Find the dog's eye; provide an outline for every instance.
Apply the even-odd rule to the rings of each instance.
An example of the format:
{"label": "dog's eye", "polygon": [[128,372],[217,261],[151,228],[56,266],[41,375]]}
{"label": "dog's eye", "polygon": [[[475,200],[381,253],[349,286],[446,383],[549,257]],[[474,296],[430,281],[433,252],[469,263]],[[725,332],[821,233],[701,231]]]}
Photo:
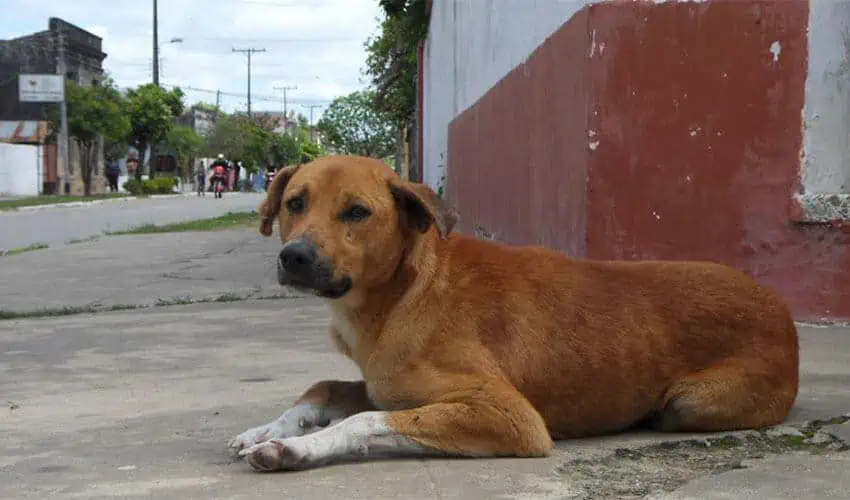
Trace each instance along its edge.
{"label": "dog's eye", "polygon": [[302,196],[298,196],[290,199],[286,201],[286,206],[290,214],[298,214],[304,211],[305,206],[305,202]]}
{"label": "dog's eye", "polygon": [[363,221],[371,215],[371,211],[365,207],[361,205],[353,205],[346,208],[340,215],[340,219],[347,221],[356,222]]}

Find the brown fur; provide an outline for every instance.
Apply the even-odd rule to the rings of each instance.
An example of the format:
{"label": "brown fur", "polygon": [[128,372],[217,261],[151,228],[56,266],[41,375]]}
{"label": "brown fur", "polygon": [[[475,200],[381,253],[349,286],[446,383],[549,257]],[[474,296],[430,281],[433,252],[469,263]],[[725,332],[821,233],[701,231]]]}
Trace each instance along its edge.
{"label": "brown fur", "polygon": [[[314,390],[303,397],[337,409],[342,417],[364,410],[364,390],[374,408],[391,410],[388,423],[403,435],[435,450],[472,456],[493,455],[542,456],[550,453],[553,439],[618,432],[646,419],[667,431],[715,431],[763,427],[784,421],[798,392],[798,338],[788,308],[777,294],[730,267],[706,262],[612,262],[575,259],[541,247],[510,247],[451,232],[457,218],[428,187],[402,180],[380,161],[339,155],[283,170],[275,179],[261,208],[263,234],[268,236],[278,215],[281,241],[308,234],[339,275],[352,277],[353,289],[343,298],[329,301],[333,319],[330,333],[339,350],[360,366],[365,382],[348,386],[354,395],[340,396],[344,382],[325,382],[339,390]],[[373,212],[369,219],[355,223],[340,221],[335,215],[355,198]],[[305,193],[309,202],[303,214],[290,215],[282,202],[297,193]]]}

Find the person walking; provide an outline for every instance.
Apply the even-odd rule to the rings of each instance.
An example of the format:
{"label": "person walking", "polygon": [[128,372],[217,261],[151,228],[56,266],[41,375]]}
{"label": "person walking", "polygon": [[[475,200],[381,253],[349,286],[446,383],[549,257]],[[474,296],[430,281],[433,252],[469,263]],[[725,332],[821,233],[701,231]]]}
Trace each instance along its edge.
{"label": "person walking", "polygon": [[197,191],[198,196],[205,196],[206,170],[204,166],[202,159],[198,164],[196,169],[196,173]]}
{"label": "person walking", "polygon": [[108,164],[105,174],[108,184],[109,191],[113,193],[118,192],[118,183],[121,171],[119,166],[117,162],[113,160]]}

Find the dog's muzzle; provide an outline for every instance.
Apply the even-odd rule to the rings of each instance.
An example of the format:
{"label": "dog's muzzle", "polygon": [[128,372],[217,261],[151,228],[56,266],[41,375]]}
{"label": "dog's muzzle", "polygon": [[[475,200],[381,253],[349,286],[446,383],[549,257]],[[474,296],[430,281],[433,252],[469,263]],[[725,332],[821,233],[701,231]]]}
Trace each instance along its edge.
{"label": "dog's muzzle", "polygon": [[352,285],[351,279],[346,277],[335,281],[333,267],[320,258],[317,247],[312,242],[305,238],[299,238],[285,243],[279,254],[277,264],[277,275],[279,284],[313,292],[320,296],[330,298],[339,298],[346,294],[350,289]]}

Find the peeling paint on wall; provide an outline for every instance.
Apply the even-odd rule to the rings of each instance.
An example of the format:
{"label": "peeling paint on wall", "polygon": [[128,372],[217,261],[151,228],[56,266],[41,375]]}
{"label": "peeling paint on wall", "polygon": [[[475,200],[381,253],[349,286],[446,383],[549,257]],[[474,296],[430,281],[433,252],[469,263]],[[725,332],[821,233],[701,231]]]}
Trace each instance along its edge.
{"label": "peeling paint on wall", "polygon": [[770,46],[770,51],[773,57],[773,62],[778,62],[781,52],[781,45],[778,41],[774,41]]}
{"label": "peeling paint on wall", "polygon": [[[507,243],[541,243],[569,254],[606,259],[703,259],[728,263],[782,293],[800,319],[850,319],[850,235],[829,224],[794,224],[808,198],[791,196],[800,189],[800,158],[804,134],[799,122],[809,86],[817,84],[816,77],[806,81],[808,59],[815,49],[808,46],[808,2],[769,1],[745,2],[719,1],[697,2],[614,2],[597,4],[582,10],[544,42],[530,57],[452,121],[449,131],[449,199],[459,210],[467,231],[489,228],[487,234]],[[821,201],[832,205],[820,218],[845,215],[844,199],[824,196]],[[835,132],[820,130],[812,136],[819,139],[821,158]],[[606,41],[605,58],[599,57],[602,39]],[[840,107],[831,114],[850,117]]]}

